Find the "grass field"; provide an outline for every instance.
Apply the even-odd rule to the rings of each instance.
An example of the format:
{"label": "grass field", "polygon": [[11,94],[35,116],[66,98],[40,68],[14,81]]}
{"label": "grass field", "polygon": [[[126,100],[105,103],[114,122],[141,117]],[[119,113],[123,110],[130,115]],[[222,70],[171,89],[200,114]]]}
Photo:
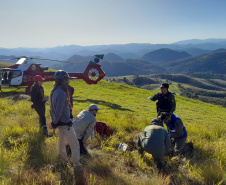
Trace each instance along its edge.
{"label": "grass field", "polygon": [[[71,85],[75,88],[73,114],[76,115],[82,110],[87,109],[90,104],[94,103],[103,109],[98,112],[97,120],[102,121],[109,125],[112,133],[111,137],[103,138],[97,135],[94,141],[89,141],[89,150],[91,158],[84,157],[80,160],[84,165],[85,184],[144,184],[226,184],[226,122],[226,108],[198,101],[175,95],[177,106],[175,114],[181,118],[188,132],[188,141],[192,141],[195,148],[193,157],[182,157],[176,156],[167,160],[166,170],[165,174],[158,174],[155,168],[154,162],[149,158],[140,158],[132,143],[137,140],[138,130],[142,131],[156,115],[155,102],[147,101],[147,97],[154,95],[158,90],[151,91],[104,81],[103,80],[96,85],[87,85],[84,81],[77,80],[71,81]],[[31,103],[28,97],[17,93],[23,93],[25,89],[15,90],[2,88],[0,103],[0,126],[1,130],[0,135],[0,179],[2,184],[75,184],[71,163],[68,166],[68,171],[59,167],[58,138],[57,131],[49,130],[53,137],[48,138],[44,138],[39,130],[38,121],[38,117],[35,111],[30,108]],[[125,154],[117,150],[119,143],[127,143],[129,146]],[[52,82],[44,83],[45,94],[49,96],[52,85]],[[48,126],[51,122],[49,112],[49,103],[47,103],[46,112],[47,122]]]}

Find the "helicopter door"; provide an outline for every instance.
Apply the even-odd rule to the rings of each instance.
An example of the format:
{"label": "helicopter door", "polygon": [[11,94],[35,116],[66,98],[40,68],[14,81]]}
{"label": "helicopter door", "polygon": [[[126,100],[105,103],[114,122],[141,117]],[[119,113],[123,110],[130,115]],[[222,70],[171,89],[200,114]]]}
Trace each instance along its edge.
{"label": "helicopter door", "polygon": [[20,85],[22,82],[23,72],[20,70],[12,70],[10,71],[11,75],[10,78],[11,76],[11,81],[10,85]]}

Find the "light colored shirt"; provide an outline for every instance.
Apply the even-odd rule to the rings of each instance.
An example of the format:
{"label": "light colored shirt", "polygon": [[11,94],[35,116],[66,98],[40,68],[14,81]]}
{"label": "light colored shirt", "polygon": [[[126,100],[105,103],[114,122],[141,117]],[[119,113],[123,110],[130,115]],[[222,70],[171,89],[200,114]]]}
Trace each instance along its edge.
{"label": "light colored shirt", "polygon": [[78,139],[82,139],[83,143],[85,144],[87,140],[92,134],[94,130],[94,127],[96,123],[96,119],[92,112],[90,111],[85,110],[81,111],[73,121],[73,127],[76,133],[76,135]]}

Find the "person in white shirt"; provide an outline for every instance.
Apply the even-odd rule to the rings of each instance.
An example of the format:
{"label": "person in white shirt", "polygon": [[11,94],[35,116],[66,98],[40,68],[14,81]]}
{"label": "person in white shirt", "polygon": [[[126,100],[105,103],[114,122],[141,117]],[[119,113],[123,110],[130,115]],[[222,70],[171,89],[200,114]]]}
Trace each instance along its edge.
{"label": "person in white shirt", "polygon": [[96,118],[95,118],[98,111],[98,110],[102,110],[95,104],[91,104],[89,107],[88,111],[86,110],[81,111],[73,121],[73,127],[76,133],[76,135],[80,145],[80,153],[83,154],[87,154],[86,143],[87,139],[94,133],[94,127],[96,123]]}

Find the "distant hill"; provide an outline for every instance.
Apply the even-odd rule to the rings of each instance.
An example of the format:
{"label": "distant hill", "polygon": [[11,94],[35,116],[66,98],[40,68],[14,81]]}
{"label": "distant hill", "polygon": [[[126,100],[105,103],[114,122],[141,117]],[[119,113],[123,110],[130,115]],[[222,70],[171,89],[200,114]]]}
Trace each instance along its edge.
{"label": "distant hill", "polygon": [[166,82],[170,83],[170,91],[190,98],[197,99],[202,101],[219,105],[226,106],[226,75],[217,75],[209,73],[202,73],[196,75],[200,77],[193,77],[188,75],[182,74],[154,74],[148,75],[126,76],[113,78],[111,77],[106,79],[109,81],[113,81],[117,83],[130,85],[131,86],[135,86],[144,89],[151,90],[155,90],[159,91],[159,87],[161,83]]}
{"label": "distant hill", "polygon": [[121,57],[113,53],[109,53],[105,55],[104,58],[105,61],[109,61],[114,62],[114,61],[119,62],[121,62],[125,60]]}
{"label": "distant hill", "polygon": [[161,48],[163,49],[156,50],[148,53],[144,55],[143,55],[142,59],[145,60],[146,60],[153,63],[160,63],[167,62],[188,57],[190,56],[192,56],[187,53],[183,51],[177,51],[167,48]]}
{"label": "distant hill", "polygon": [[221,52],[216,52],[200,55],[191,57],[187,57],[187,58],[174,61],[162,64],[160,66],[164,67],[169,73],[185,73],[198,72],[202,72],[217,73],[224,74],[226,70],[226,51],[219,51]]}
{"label": "distant hill", "polygon": [[16,59],[16,60],[12,58],[17,58],[16,57],[12,55],[10,56],[0,55],[0,62],[7,63],[14,63],[18,60]]}
{"label": "distant hill", "polygon": [[[195,73],[193,72],[200,73],[204,72],[207,73],[211,73],[224,74],[226,70],[226,52],[223,48],[214,52],[200,55],[196,56],[191,56],[183,52],[179,52],[168,49],[160,49],[155,54],[156,58],[158,53],[159,61],[161,56],[167,56],[166,60],[170,58],[170,54],[174,57],[182,56],[180,53],[184,54],[183,56],[188,55],[189,57],[184,58],[177,60],[164,62],[151,62],[147,60],[141,59],[128,59],[124,60],[116,54],[112,53],[106,54],[102,64],[101,64],[107,76],[118,76],[133,75],[137,75],[158,74],[156,73],[166,74],[170,73],[175,74],[180,74]],[[69,72],[80,72],[84,71],[89,62],[92,58],[92,56],[85,57],[78,55],[74,55],[66,61],[73,62],[73,65],[69,64],[58,64],[53,67],[53,69],[61,69],[65,70]]]}
{"label": "distant hill", "polygon": [[[113,60],[111,58],[113,55],[115,60],[118,58],[118,60],[120,60],[120,58],[115,56],[118,56],[113,54],[108,55],[108,54],[105,56],[111,56],[105,58],[104,56],[104,59],[101,65],[102,68],[106,74],[106,76],[115,76],[134,75],[144,74],[145,75],[150,74],[163,73],[167,73],[167,71],[163,68],[155,65],[143,60],[133,59],[128,59],[124,61],[110,61],[107,60]],[[54,66],[53,65],[53,69],[61,70],[65,70],[69,72],[83,72],[87,66],[90,60],[92,60],[92,56],[86,57],[79,56],[75,55],[68,59],[67,62],[73,62],[74,64],[61,63]]]}
{"label": "distant hill", "polygon": [[170,44],[162,44],[140,43],[119,44],[101,45],[86,46],[72,45],[60,46],[49,48],[0,48],[0,55],[8,56],[13,55],[18,57],[22,56],[26,56],[30,57],[35,56],[52,59],[65,60],[69,59],[72,55],[90,56],[101,53],[105,54],[109,53],[113,53],[125,59],[131,59],[142,58],[143,55],[150,52],[164,48],[167,48],[178,51],[184,51],[194,56],[199,54],[208,53],[214,50],[221,48],[226,48],[226,39],[211,39],[201,40],[195,39],[197,40],[190,40],[177,42]]}
{"label": "distant hill", "polygon": [[72,62],[80,60],[83,60],[85,57],[78,55],[74,55],[68,59],[67,58],[67,62]]}
{"label": "distant hill", "polygon": [[213,50],[208,50],[197,48],[184,48],[180,49],[182,50],[193,56],[196,56],[201,54],[205,54],[213,52]]}
{"label": "distant hill", "polygon": [[204,40],[199,39],[195,39],[185,40],[172,43],[174,44],[186,45],[189,44],[198,44],[209,43],[213,43],[226,42],[226,39],[217,39],[212,38],[208,39],[202,39]]}
{"label": "distant hill", "polygon": [[147,61],[139,60],[128,59],[124,62],[112,62],[104,61],[102,64],[102,68],[105,72],[107,77],[108,76],[120,76],[131,75],[135,75],[144,74],[142,75],[161,73],[167,73],[167,72],[164,68],[157,66],[153,64],[148,63]]}

